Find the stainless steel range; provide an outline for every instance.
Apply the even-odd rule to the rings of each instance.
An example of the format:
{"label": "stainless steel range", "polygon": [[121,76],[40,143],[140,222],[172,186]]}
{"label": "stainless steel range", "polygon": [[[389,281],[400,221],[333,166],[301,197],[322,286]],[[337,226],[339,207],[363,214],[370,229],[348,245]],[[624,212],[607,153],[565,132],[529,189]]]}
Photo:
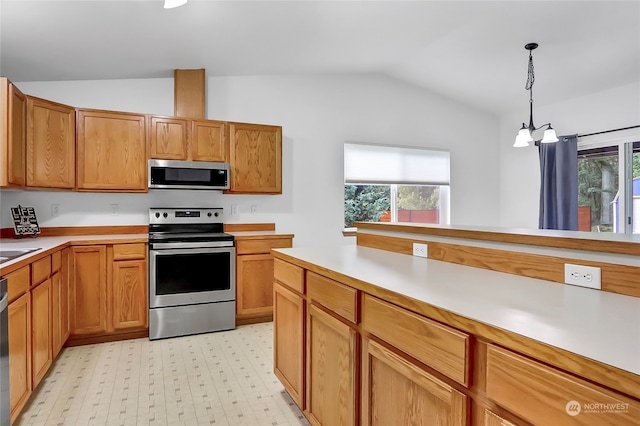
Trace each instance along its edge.
{"label": "stainless steel range", "polygon": [[230,329],[235,328],[235,250],[233,236],[223,232],[223,210],[219,208],[150,208],[149,213],[149,334],[150,340]]}

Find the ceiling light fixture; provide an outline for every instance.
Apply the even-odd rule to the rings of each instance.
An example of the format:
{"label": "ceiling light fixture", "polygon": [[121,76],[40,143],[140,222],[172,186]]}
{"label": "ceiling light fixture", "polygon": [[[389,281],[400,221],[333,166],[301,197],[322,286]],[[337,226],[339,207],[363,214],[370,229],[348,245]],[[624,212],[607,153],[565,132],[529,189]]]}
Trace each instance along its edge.
{"label": "ceiling light fixture", "polygon": [[170,9],[178,7],[183,5],[187,3],[187,0],[165,0],[164,3],[164,8],[166,9]]}
{"label": "ceiling light fixture", "polygon": [[527,127],[524,122],[517,135],[513,147],[526,147],[534,140],[532,136],[534,131],[547,127],[547,128],[544,132],[542,140],[539,141],[542,143],[548,143],[559,142],[555,131],[551,126],[551,122],[535,128],[533,121],[533,106],[532,89],[535,78],[534,73],[534,68],[533,64],[532,51],[538,47],[538,43],[529,43],[525,45],[525,49],[529,50],[528,75],[525,90],[528,90],[530,95],[530,111],[529,124]]}

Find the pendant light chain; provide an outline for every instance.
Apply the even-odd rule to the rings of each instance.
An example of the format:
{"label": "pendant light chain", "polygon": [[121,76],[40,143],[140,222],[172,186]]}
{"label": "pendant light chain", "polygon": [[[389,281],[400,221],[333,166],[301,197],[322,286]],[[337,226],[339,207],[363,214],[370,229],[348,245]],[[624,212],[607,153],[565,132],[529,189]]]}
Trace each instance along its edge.
{"label": "pendant light chain", "polygon": [[532,88],[535,80],[534,69],[532,54],[531,50],[529,55],[528,70],[528,74],[526,83],[525,88],[526,91],[527,89],[530,93],[530,102],[532,102]]}

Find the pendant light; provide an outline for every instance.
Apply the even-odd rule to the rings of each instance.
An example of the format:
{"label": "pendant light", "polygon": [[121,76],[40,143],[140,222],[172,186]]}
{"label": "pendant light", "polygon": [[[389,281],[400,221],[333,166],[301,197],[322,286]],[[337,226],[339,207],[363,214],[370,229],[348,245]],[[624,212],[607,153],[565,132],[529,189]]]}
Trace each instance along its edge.
{"label": "pendant light", "polygon": [[165,0],[164,3],[164,8],[166,9],[170,9],[178,7],[183,5],[187,3],[187,0]]}
{"label": "pendant light", "polygon": [[532,51],[538,47],[538,43],[529,43],[525,45],[525,49],[529,50],[528,75],[525,90],[528,90],[530,95],[530,114],[528,127],[524,122],[517,135],[513,147],[524,147],[529,146],[529,143],[534,141],[533,136],[534,131],[547,127],[544,132],[543,137],[540,143],[550,143],[559,142],[555,131],[552,127],[550,122],[539,127],[536,127],[533,122],[533,104],[532,89],[535,78],[534,73],[534,68],[533,64]]}

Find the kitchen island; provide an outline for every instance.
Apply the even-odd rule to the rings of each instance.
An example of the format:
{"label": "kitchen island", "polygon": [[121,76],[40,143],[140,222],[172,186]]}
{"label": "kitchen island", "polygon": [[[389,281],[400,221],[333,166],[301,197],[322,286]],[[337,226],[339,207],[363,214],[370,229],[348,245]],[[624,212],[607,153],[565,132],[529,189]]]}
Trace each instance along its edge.
{"label": "kitchen island", "polygon": [[[359,245],[351,247],[275,249],[274,364],[276,374],[312,424],[533,424],[634,425],[640,416],[640,298],[562,284],[549,280],[464,265],[462,255],[457,262],[428,259]],[[634,257],[619,256],[622,266],[633,268]],[[520,247],[521,252],[535,251],[533,247]],[[572,257],[580,254],[565,248]]]}

